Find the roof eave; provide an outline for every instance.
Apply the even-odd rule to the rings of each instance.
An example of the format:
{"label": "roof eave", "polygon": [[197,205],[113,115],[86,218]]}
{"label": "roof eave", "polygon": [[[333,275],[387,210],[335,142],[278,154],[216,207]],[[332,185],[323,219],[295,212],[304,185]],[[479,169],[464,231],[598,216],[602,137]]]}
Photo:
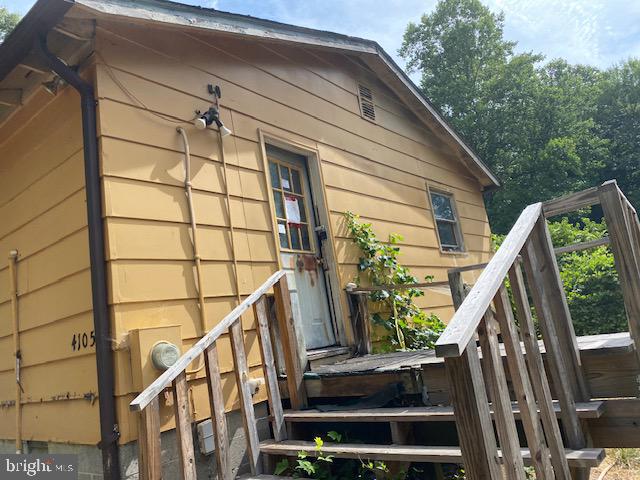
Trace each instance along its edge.
{"label": "roof eave", "polygon": [[500,182],[490,169],[479,157],[474,151],[460,136],[455,130],[442,116],[436,107],[424,96],[422,92],[388,54],[382,47],[376,44],[377,48],[376,52],[386,65],[402,82],[407,89],[411,91],[416,98],[440,125],[455,141],[460,146],[463,151],[476,165],[481,172],[485,175],[488,182],[484,182],[483,186],[488,189],[492,189],[500,187]]}
{"label": "roof eave", "polygon": [[61,21],[65,14],[73,5],[73,0],[50,0],[45,2],[37,2],[21,20],[12,32],[8,35],[0,46],[0,80],[4,79],[24,58],[32,48],[35,40],[41,35],[45,34]]}

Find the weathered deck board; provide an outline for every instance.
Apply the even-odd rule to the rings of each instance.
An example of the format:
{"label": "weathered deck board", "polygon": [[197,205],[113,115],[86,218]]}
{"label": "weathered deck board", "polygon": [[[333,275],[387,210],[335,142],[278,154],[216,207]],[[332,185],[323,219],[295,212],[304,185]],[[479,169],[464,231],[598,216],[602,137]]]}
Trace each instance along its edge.
{"label": "weathered deck board", "polygon": [[[361,357],[356,357],[331,365],[321,365],[313,368],[313,373],[321,375],[351,374],[369,372],[381,373],[414,368],[419,368],[423,365],[444,363],[442,359],[435,356],[435,351],[431,350],[424,351],[398,352],[368,355]],[[633,352],[633,341],[630,337],[628,332],[587,336],[578,337],[578,345],[582,356],[619,354]],[[539,341],[540,350],[544,355],[545,351],[543,342]],[[504,348],[501,344],[501,354],[505,356]],[[522,348],[524,353],[524,347],[521,343]]]}
{"label": "weathered deck board", "polygon": [[[313,409],[299,411],[289,410],[284,413],[285,420],[291,422],[413,422],[455,421],[454,412],[452,406],[430,406],[424,407],[379,408],[326,412]],[[603,401],[576,403],[578,416],[582,419],[590,419],[599,418],[603,413],[604,405]],[[517,404],[513,403],[512,408],[514,415],[519,418],[520,410]],[[554,410],[557,415],[560,411],[559,403],[553,402]]]}
{"label": "weathered deck board", "polygon": [[[368,444],[344,444],[324,443],[322,450],[323,455],[329,454],[339,458],[364,458],[391,461],[408,461],[446,463],[460,463],[462,459],[460,447],[424,446],[376,445]],[[269,440],[261,443],[262,453],[278,455],[296,456],[301,449],[311,456],[317,455],[314,442],[298,441],[292,441],[276,442]],[[567,459],[571,466],[598,466],[604,458],[604,449],[590,448],[579,450],[566,450]],[[530,464],[529,449],[520,449],[526,464]]]}

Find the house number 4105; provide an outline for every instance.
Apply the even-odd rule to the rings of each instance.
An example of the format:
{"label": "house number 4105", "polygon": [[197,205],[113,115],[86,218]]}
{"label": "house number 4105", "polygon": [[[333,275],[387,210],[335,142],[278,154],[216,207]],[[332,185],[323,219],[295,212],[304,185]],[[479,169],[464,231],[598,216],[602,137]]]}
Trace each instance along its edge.
{"label": "house number 4105", "polygon": [[72,351],[77,351],[95,346],[95,335],[93,329],[91,332],[87,333],[88,332],[73,334],[71,345],[72,347]]}

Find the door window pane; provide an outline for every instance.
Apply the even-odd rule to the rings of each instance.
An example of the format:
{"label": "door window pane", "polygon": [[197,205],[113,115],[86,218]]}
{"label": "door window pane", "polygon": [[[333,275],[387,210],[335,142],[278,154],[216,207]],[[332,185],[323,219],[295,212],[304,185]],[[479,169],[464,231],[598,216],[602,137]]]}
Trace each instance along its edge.
{"label": "door window pane", "polygon": [[309,225],[305,224],[304,223],[301,227],[302,245],[303,249],[306,250],[311,250],[309,234]]}
{"label": "door window pane", "polygon": [[286,166],[280,165],[281,179],[282,188],[287,191],[291,191],[291,182],[290,177],[289,170]]}
{"label": "door window pane", "polygon": [[280,176],[278,172],[278,165],[272,162],[269,162],[269,166],[271,182],[273,188],[279,188],[281,187],[280,180]]}
{"label": "door window pane", "polygon": [[286,249],[290,248],[289,243],[287,232],[287,227],[286,222],[282,221],[278,221],[277,226],[278,224],[278,231],[280,243],[281,248],[286,248]]}
{"label": "door window pane", "polygon": [[300,175],[299,171],[296,169],[292,168],[291,171],[292,183],[293,187],[293,191],[296,193],[302,194],[302,190],[301,186]]}
{"label": "door window pane", "polygon": [[274,201],[276,212],[276,216],[279,218],[286,218],[282,195],[279,191],[274,190],[273,193],[274,197]]}
{"label": "door window pane", "polygon": [[301,222],[305,222],[307,221],[305,205],[304,206],[304,201],[303,197],[297,197],[297,202],[300,213],[300,218]]}
{"label": "door window pane", "polygon": [[300,226],[291,224],[289,226],[290,230],[291,244],[291,248],[295,250],[302,250],[301,240],[300,235]]}

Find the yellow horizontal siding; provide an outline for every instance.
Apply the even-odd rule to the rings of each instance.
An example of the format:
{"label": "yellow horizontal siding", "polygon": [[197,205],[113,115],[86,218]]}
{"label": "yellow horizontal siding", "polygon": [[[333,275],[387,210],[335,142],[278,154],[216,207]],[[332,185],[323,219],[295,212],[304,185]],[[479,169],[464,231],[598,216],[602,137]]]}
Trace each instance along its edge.
{"label": "yellow horizontal siding", "polygon": [[[112,284],[111,303],[117,303],[197,298],[197,291],[195,283],[193,261],[142,261],[125,260],[110,262],[109,266]],[[233,265],[229,262],[202,262],[203,290],[205,296],[228,296],[236,294],[233,278]],[[278,268],[272,263],[238,263],[241,295],[249,295],[262,284]]]}
{"label": "yellow horizontal siding", "polygon": [[[85,444],[95,446],[100,439],[99,426],[99,411],[98,402],[82,399],[71,399],[67,400],[61,399],[61,401],[40,403],[27,403],[23,409],[23,440],[45,440],[53,442]],[[0,438],[15,439],[15,415],[13,407],[9,408],[0,408]]]}
{"label": "yellow horizontal siding", "polygon": [[[201,335],[192,260],[191,232],[183,186],[182,143],[175,126],[182,124],[188,131],[191,149],[195,212],[198,222],[207,309],[207,328],[211,328],[236,304],[232,260],[234,253],[238,263],[241,295],[248,295],[277,268],[278,262],[259,136],[259,129],[319,151],[341,286],[355,276],[358,255],[345,230],[342,213],[349,209],[369,220],[382,239],[392,232],[404,235],[402,259],[417,277],[432,275],[445,280],[447,268],[481,261],[490,255],[489,232],[479,183],[444,142],[420,123],[385,85],[342,55],[295,47],[276,48],[272,45],[182,31],[147,28],[102,21],[98,23],[97,90],[99,98],[100,127],[113,335],[116,341],[117,393],[123,443],[136,437],[135,423],[126,406],[133,396],[126,344],[128,331],[145,326],[180,325],[185,349]],[[427,183],[451,191],[456,197],[468,251],[465,255],[445,255],[439,249],[426,189]],[[221,118],[234,134],[223,141],[230,199],[228,208],[217,132],[197,132],[190,126],[196,109],[205,110],[212,103],[205,84],[220,84],[223,92]],[[374,88],[378,119],[376,124],[361,119],[357,97],[358,81]],[[449,316],[451,299],[446,292],[435,291],[418,300],[420,306]],[[261,376],[252,314],[243,318],[253,375]],[[197,419],[208,417],[207,391],[201,378],[191,379]],[[228,409],[238,405],[228,372],[224,377]],[[232,368],[230,352],[223,348],[220,357],[224,372]],[[163,429],[171,425],[169,410],[163,410]],[[231,251],[230,224],[234,227],[235,252]]]}
{"label": "yellow horizontal siding", "polygon": [[[65,88],[56,96],[36,94],[16,115],[0,126],[0,402],[13,401],[15,380],[7,256],[9,250],[17,249],[20,255],[17,267],[20,338],[22,360],[21,383],[24,390],[23,431],[25,440],[37,440],[95,444],[99,438],[98,408],[95,399],[97,381],[94,351],[89,339],[93,326],[84,183],[81,120],[78,94],[71,88]],[[0,408],[0,438],[12,438],[15,434],[15,406]],[[87,334],[88,346],[73,349],[73,336]]]}
{"label": "yellow horizontal siding", "polygon": [[[191,230],[189,225],[180,223],[119,218],[109,218],[105,224],[109,241],[107,251],[109,260],[127,259],[140,260],[146,259],[151,260],[193,260],[191,242]],[[245,262],[274,262],[276,255],[271,232],[237,229],[234,233],[236,259]],[[198,238],[200,255],[203,260],[228,261],[232,260],[231,243],[231,234],[228,228],[202,225],[198,229]]]}
{"label": "yellow horizontal siding", "polygon": [[[32,366],[23,370],[22,374],[21,383],[24,389],[23,402],[27,403],[62,402],[71,399],[87,398],[88,402],[92,400],[91,396],[97,396],[97,379],[95,373],[96,365],[95,354],[92,352],[81,356]],[[15,384],[15,374],[11,371],[0,372],[0,391],[12,392]]]}

